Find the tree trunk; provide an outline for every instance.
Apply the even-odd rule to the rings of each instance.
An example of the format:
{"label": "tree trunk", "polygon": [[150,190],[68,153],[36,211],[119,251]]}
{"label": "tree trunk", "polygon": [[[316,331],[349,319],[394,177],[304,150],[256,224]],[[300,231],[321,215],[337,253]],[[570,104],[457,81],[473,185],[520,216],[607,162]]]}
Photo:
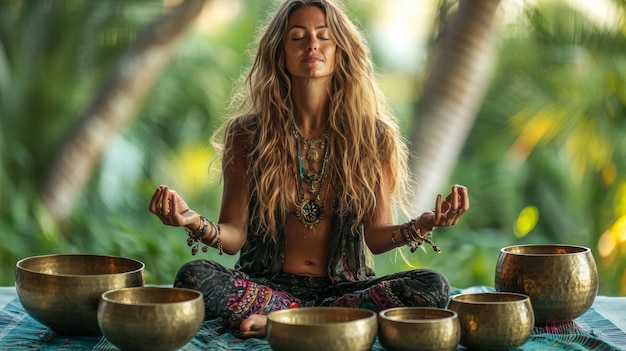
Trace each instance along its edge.
{"label": "tree trunk", "polygon": [[501,0],[460,0],[458,10],[445,30],[436,49],[434,66],[423,89],[424,93],[416,108],[414,119],[415,123],[409,135],[410,148],[412,156],[410,167],[413,173],[417,186],[413,201],[414,209],[417,213],[434,207],[436,194],[446,190],[448,181],[472,127],[490,81],[495,64],[496,22],[495,17]]}
{"label": "tree trunk", "polygon": [[137,40],[122,57],[90,104],[82,114],[74,131],[65,141],[51,167],[41,190],[42,200],[52,219],[56,222],[62,221],[70,214],[79,195],[111,138],[127,123],[131,120],[137,107],[156,79],[170,60],[175,50],[175,45],[201,12],[207,0],[187,0],[152,24]]}

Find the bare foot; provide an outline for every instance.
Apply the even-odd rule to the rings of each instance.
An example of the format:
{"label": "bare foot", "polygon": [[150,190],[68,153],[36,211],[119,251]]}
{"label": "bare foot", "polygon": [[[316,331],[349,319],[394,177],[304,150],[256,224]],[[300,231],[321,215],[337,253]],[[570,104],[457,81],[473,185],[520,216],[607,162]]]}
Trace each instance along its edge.
{"label": "bare foot", "polygon": [[265,337],[267,319],[267,315],[254,314],[243,320],[240,324],[240,330],[243,337],[248,338],[261,338]]}

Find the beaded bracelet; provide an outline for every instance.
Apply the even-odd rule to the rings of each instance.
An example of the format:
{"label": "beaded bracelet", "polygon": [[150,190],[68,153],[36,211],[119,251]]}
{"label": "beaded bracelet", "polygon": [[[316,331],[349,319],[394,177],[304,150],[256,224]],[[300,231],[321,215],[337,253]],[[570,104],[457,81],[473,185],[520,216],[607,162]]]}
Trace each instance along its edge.
{"label": "beaded bracelet", "polygon": [[218,223],[216,226],[217,228],[217,240],[216,245],[218,252],[219,255],[223,255],[223,244],[221,238],[221,228]]}
{"label": "beaded bracelet", "polygon": [[425,243],[428,243],[433,249],[436,253],[441,253],[441,250],[433,243],[431,239],[434,228],[422,235],[421,229],[415,226],[416,220],[412,220],[402,224],[393,231],[392,236],[392,241],[395,245],[395,230],[398,229],[403,236],[406,243],[406,245],[410,247],[410,251],[413,253],[420,247]]}
{"label": "beaded bracelet", "polygon": [[[203,244],[202,251],[207,252],[209,246],[202,241],[202,237],[203,237],[206,231],[209,226],[211,227],[209,237],[213,237],[210,245],[217,247],[219,256],[223,254],[223,245],[221,239],[221,229],[219,225],[209,220],[205,217],[201,215],[200,217],[203,223],[203,224],[198,230],[194,231],[186,227],[185,228],[188,235],[187,242],[188,246],[192,247],[191,250],[192,255],[196,255],[198,251],[200,244]],[[217,239],[214,242],[213,239]]]}

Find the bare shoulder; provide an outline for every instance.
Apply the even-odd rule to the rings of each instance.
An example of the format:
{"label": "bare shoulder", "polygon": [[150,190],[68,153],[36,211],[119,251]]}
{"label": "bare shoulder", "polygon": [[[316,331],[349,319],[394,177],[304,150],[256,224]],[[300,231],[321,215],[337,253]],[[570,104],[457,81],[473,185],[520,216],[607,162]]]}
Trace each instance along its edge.
{"label": "bare shoulder", "polygon": [[232,163],[241,163],[245,166],[245,160],[253,148],[255,136],[255,133],[258,129],[258,119],[252,115],[245,115],[242,116],[231,118],[226,129],[224,151],[224,165]]}

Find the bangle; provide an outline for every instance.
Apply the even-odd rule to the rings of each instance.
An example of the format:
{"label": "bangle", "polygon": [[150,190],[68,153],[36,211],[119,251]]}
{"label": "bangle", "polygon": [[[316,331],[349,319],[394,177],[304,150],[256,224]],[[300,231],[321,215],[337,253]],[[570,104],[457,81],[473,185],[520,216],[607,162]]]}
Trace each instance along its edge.
{"label": "bangle", "polygon": [[395,235],[399,227],[397,226],[395,227],[394,228],[392,232],[391,239],[391,240],[394,246],[398,245],[397,244],[395,240]]}

